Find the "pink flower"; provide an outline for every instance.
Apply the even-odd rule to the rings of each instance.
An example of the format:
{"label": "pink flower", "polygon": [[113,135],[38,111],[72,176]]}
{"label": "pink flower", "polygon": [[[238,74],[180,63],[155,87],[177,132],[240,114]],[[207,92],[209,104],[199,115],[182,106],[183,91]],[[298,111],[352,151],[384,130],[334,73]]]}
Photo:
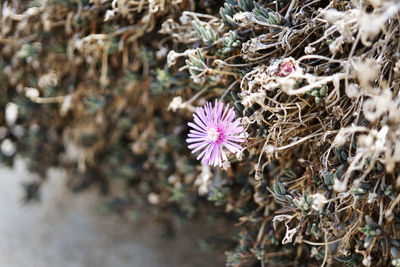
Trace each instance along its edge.
{"label": "pink flower", "polygon": [[197,157],[198,160],[202,158],[202,162],[211,166],[222,166],[222,162],[228,160],[224,149],[224,147],[232,153],[238,152],[243,148],[236,143],[244,142],[244,128],[240,125],[241,121],[240,118],[234,120],[235,114],[233,107],[229,109],[229,104],[224,108],[224,104],[216,100],[214,109],[209,101],[204,107],[198,107],[196,113],[193,114],[195,124],[190,122],[188,124],[191,128],[187,141],[189,144],[188,148],[192,150],[192,154],[201,150],[203,151]]}
{"label": "pink flower", "polygon": [[296,67],[294,62],[290,59],[282,63],[280,67],[279,71],[277,75],[280,77],[283,77],[288,75],[295,71],[296,71]]}

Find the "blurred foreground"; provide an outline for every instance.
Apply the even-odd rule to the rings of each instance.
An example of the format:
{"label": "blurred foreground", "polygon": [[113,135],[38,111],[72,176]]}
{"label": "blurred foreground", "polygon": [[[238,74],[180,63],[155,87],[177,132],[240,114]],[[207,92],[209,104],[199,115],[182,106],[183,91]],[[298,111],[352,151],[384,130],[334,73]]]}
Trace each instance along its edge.
{"label": "blurred foreground", "polygon": [[174,266],[222,266],[223,259],[210,252],[201,252],[198,247],[197,242],[207,230],[195,224],[180,231],[174,239],[166,240],[161,238],[161,230],[158,225],[147,222],[130,222],[118,216],[102,215],[95,211],[99,201],[97,193],[90,190],[84,193],[72,194],[63,186],[64,174],[59,171],[52,170],[49,175],[50,179],[44,186],[42,190],[42,201],[35,204],[22,204],[22,182],[32,179],[31,174],[27,173],[22,161],[18,159],[13,170],[0,166],[0,242],[0,267],[45,267],[50,266],[67,267],[108,267],[131,266],[135,267]]}

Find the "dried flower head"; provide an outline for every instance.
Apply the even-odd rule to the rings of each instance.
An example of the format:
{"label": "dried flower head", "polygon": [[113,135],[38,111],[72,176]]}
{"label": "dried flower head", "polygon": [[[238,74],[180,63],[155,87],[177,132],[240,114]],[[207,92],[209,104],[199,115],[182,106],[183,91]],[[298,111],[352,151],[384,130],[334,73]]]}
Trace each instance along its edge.
{"label": "dried flower head", "polygon": [[244,129],[240,124],[240,118],[234,120],[235,114],[233,107],[229,109],[229,104],[224,108],[224,104],[216,100],[214,109],[209,101],[204,108],[198,106],[196,113],[193,115],[195,123],[189,122],[188,125],[193,128],[188,135],[189,149],[193,149],[192,153],[203,150],[197,158],[198,160],[202,158],[202,162],[209,165],[221,167],[223,162],[227,160],[227,157],[223,147],[227,148],[232,153],[237,153],[243,148],[237,143],[244,142]]}
{"label": "dried flower head", "polygon": [[296,71],[296,67],[294,61],[291,59],[289,59],[287,60],[281,64],[279,71],[277,75],[280,77],[284,77],[290,74],[295,71]]}
{"label": "dried flower head", "polygon": [[328,202],[324,195],[320,193],[317,193],[311,196],[311,197],[313,200],[311,208],[316,211],[321,212],[323,209],[326,203]]}
{"label": "dried flower head", "polygon": [[5,118],[8,125],[14,125],[18,118],[18,105],[12,102],[10,102],[6,105],[5,114]]}

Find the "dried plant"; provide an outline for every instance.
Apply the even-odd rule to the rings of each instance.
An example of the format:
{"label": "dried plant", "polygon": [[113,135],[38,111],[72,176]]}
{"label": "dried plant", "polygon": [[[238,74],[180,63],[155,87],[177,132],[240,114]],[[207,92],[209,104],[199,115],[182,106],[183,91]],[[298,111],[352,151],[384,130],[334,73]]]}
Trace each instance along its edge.
{"label": "dried plant", "polygon": [[[161,219],[192,217],[197,211],[210,212],[202,206],[202,195],[236,216],[239,223],[236,247],[226,252],[227,265],[251,264],[289,266],[307,262],[311,265],[400,266],[399,214],[400,188],[400,99],[399,2],[375,0],[333,1],[305,0],[254,1],[246,0],[204,1],[87,1],[83,0],[57,1],[5,1],[1,7],[0,50],[0,80],[3,88],[0,105],[6,111],[0,117],[1,161],[11,164],[16,154],[30,159],[30,169],[43,177],[50,166],[62,166],[71,173],[70,186],[80,189],[97,182],[105,191],[118,180],[124,181],[123,196],[109,207],[127,211],[150,203]],[[230,161],[217,161],[214,167],[202,165],[189,153],[185,140],[189,131],[186,124],[198,107],[215,100],[232,104],[246,134],[246,140]],[[27,187],[27,197],[35,196],[42,179]]]}

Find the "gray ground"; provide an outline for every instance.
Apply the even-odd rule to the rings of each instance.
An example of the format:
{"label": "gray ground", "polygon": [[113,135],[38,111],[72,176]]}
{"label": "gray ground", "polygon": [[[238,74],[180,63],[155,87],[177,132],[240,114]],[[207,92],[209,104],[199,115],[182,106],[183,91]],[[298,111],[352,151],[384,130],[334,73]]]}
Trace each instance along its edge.
{"label": "gray ground", "polygon": [[191,226],[180,232],[176,238],[171,240],[165,240],[161,238],[160,228],[151,222],[131,222],[115,215],[101,215],[96,210],[98,203],[98,195],[94,192],[75,194],[68,192],[63,185],[64,175],[59,171],[51,171],[49,180],[42,191],[42,203],[23,205],[21,201],[22,192],[21,183],[29,178],[30,174],[26,173],[22,161],[18,161],[13,170],[0,166],[0,267],[122,267],[126,266],[133,267],[175,266],[200,267],[223,266],[221,256],[211,252],[199,252],[197,245],[197,240],[202,237],[198,226]]}

